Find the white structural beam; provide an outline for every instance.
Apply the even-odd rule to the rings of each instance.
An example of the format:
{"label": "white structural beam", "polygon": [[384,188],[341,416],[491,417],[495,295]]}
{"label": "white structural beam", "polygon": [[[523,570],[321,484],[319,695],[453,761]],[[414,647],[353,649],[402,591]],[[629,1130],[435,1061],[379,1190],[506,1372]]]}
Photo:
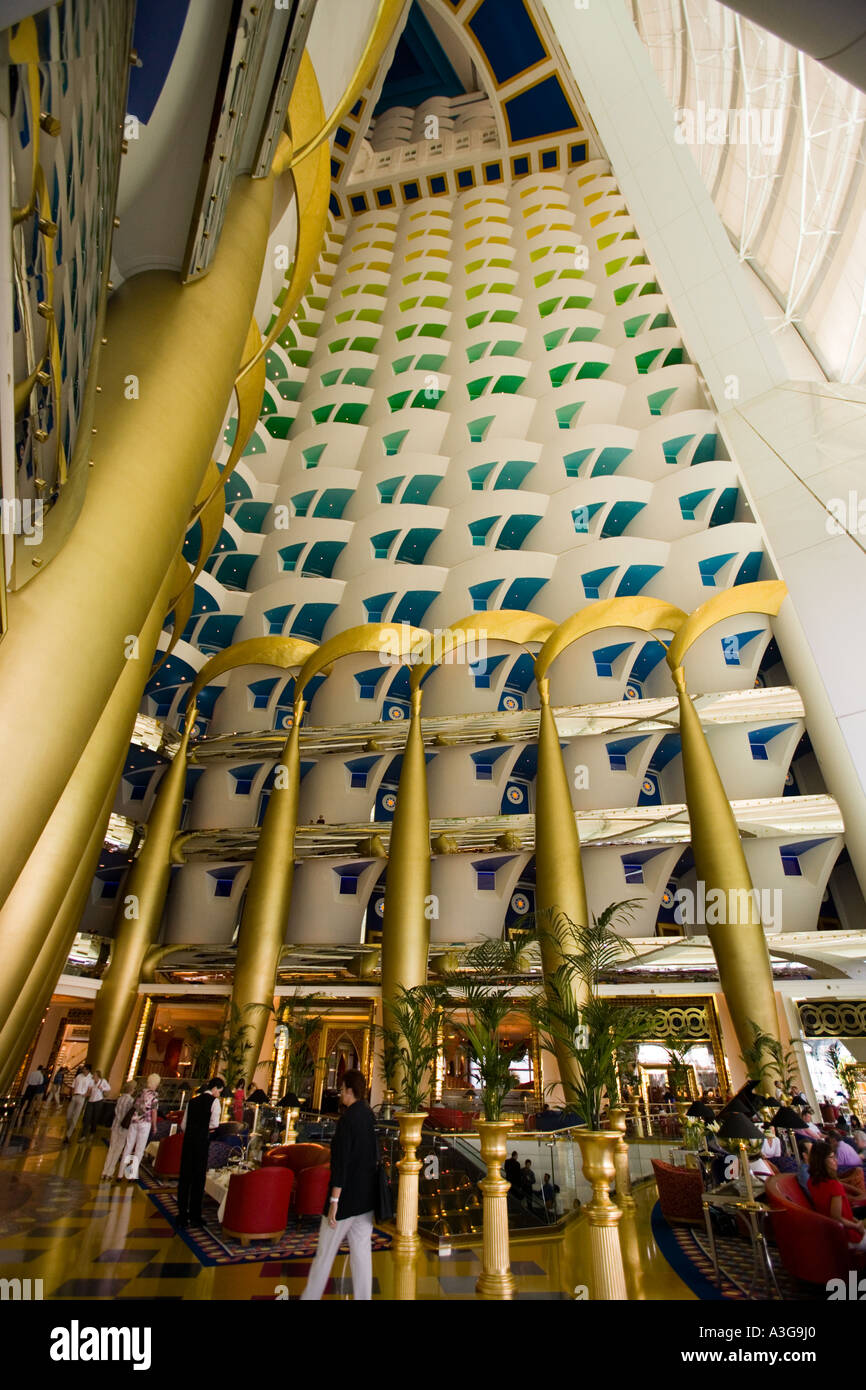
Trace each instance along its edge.
{"label": "white structural beam", "polygon": [[607,0],[578,9],[572,0],[541,0],[588,109],[664,293],[671,298],[689,352],[700,365],[720,413],[785,381],[786,374],[780,355],[700,175],[689,146],[676,141],[674,113],[625,6]]}

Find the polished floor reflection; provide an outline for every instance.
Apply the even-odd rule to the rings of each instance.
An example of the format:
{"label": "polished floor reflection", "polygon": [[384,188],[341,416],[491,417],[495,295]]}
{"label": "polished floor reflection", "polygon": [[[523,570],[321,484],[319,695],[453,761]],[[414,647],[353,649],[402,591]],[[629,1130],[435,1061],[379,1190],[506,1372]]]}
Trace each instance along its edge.
{"label": "polished floor reflection", "polygon": [[[0,1277],[42,1279],[44,1298],[273,1300],[297,1297],[303,1287],[308,1266],[304,1261],[270,1261],[204,1267],[138,1184],[98,1182],[107,1147],[102,1137],[63,1147],[61,1116],[48,1114],[24,1131],[33,1137],[29,1151],[17,1155],[5,1147],[0,1158]],[[570,1299],[593,1296],[587,1222],[578,1219],[557,1239],[512,1241],[512,1266],[520,1299]],[[373,1254],[374,1299],[476,1299],[475,1284],[481,1269],[481,1245],[444,1254],[424,1249],[414,1262],[399,1261],[390,1252]],[[632,1299],[691,1299],[695,1297],[659,1253],[651,1235],[649,1215],[656,1198],[652,1184],[636,1189],[636,1210],[624,1216],[621,1227],[628,1293]],[[338,1256],[325,1297],[342,1298],[352,1290],[347,1257]]]}

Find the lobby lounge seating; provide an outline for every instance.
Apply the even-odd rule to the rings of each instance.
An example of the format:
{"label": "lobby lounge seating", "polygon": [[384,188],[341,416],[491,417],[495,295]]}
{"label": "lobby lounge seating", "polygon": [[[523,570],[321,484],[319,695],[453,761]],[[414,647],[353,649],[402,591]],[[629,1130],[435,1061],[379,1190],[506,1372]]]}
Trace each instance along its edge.
{"label": "lobby lounge seating", "polygon": [[430,1110],[428,1115],[429,1123],[435,1128],[447,1131],[471,1132],[475,1126],[475,1117],[473,1113],[452,1108],[436,1107]]}
{"label": "lobby lounge seating", "polygon": [[298,1143],[290,1145],[279,1145],[268,1149],[262,1157],[262,1168],[281,1167],[292,1171],[296,1176],[309,1167],[328,1165],[330,1161],[330,1148],[324,1145],[309,1143]]}
{"label": "lobby lounge seating", "polygon": [[184,1135],[180,1130],[173,1135],[160,1139],[154,1166],[154,1174],[161,1177],[178,1177],[180,1170],[181,1153],[183,1145]]}
{"label": "lobby lounge seating", "polygon": [[323,1214],[330,1184],[330,1166],[326,1164],[317,1164],[302,1168],[297,1176],[297,1182],[294,1194],[294,1213],[299,1219],[306,1216],[319,1217]]}
{"label": "lobby lounge seating", "polygon": [[287,1223],[295,1173],[284,1167],[272,1167],[241,1174],[233,1174],[230,1180],[222,1222],[223,1234],[238,1238],[244,1247],[253,1239],[276,1240],[283,1234]]}
{"label": "lobby lounge seating", "polygon": [[655,1177],[662,1216],[670,1224],[682,1224],[704,1225],[704,1218],[701,1197],[703,1190],[703,1182],[700,1170],[676,1167],[652,1158],[651,1162]]}
{"label": "lobby lounge seating", "polygon": [[846,1229],[841,1223],[823,1215],[817,1211],[795,1175],[780,1174],[766,1180],[766,1191],[773,1213],[773,1233],[782,1263],[789,1273],[807,1283],[822,1284],[833,1278],[844,1278],[850,1270],[866,1270],[866,1253],[854,1253],[847,1238]]}

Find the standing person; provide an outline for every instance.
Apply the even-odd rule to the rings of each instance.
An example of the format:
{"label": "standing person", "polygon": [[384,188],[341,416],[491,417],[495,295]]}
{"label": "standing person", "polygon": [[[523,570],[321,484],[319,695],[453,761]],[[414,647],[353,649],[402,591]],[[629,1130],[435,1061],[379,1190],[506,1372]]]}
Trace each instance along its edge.
{"label": "standing person", "polygon": [[67,1123],[64,1144],[69,1142],[85,1104],[90,1084],[90,1076],[91,1070],[89,1064],[85,1062],[76,1074],[72,1087],[72,1093],[67,1110]]}
{"label": "standing person", "polygon": [[553,1183],[550,1173],[545,1173],[543,1178],[542,1187],[542,1195],[546,1211],[551,1216],[556,1217],[556,1196],[560,1191],[559,1186]]}
{"label": "standing person", "polygon": [[531,1207],[533,1196],[533,1190],[536,1184],[537,1180],[531,1165],[531,1160],[526,1159],[521,1175],[522,1195],[527,1207]]}
{"label": "standing person", "polygon": [[90,1084],[86,1094],[84,1112],[81,1130],[81,1138],[90,1138],[94,1136],[101,1106],[110,1087],[107,1078],[97,1069],[91,1073]]}
{"label": "standing person", "polygon": [[61,1102],[61,1096],[67,1070],[65,1066],[59,1065],[56,1069],[51,1081],[48,1096],[54,1106],[58,1106]]}
{"label": "standing person", "polygon": [[157,1121],[158,1089],[161,1079],[159,1074],[154,1073],[148,1076],[144,1086],[135,1097],[131,1121],[127,1130],[127,1139],[123,1156],[123,1170],[128,1181],[137,1181],[141,1159],[152,1129],[155,1129]]}
{"label": "standing person", "polygon": [[191,1100],[186,1108],[181,1127],[184,1133],[177,1193],[178,1213],[177,1228],[182,1229],[191,1224],[196,1227],[202,1226],[202,1202],[205,1184],[210,1133],[216,1129],[220,1122],[221,1103],[220,1099],[226,1083],[219,1077],[212,1077],[199,1094]]}
{"label": "standing person", "polygon": [[115,1106],[114,1116],[110,1133],[109,1149],[102,1171],[101,1180],[112,1180],[115,1176],[115,1170],[125,1148],[127,1140],[127,1127],[123,1126],[122,1121],[133,1105],[134,1082],[128,1081],[123,1084]]}
{"label": "standing person", "polygon": [[512,1192],[518,1196],[521,1184],[522,1172],[519,1162],[517,1151],[513,1151],[509,1159],[504,1162],[504,1176],[511,1185]]}
{"label": "standing person", "polygon": [[29,1109],[33,1100],[42,1095],[45,1084],[45,1076],[40,1066],[35,1066],[28,1075],[27,1081],[20,1113],[22,1119]]}
{"label": "standing person", "polygon": [[343,1076],[340,1095],[344,1110],[337,1124],[331,1147],[331,1189],[325,1213],[321,1220],[316,1253],[301,1300],[321,1300],[327,1284],[335,1257],[344,1239],[348,1240],[354,1301],[370,1301],[372,1297],[372,1260],[371,1245],[377,1186],[378,1153],[373,1112],[366,1102],[366,1083],[360,1070],[347,1069]]}
{"label": "standing person", "polygon": [[233,1096],[232,1109],[233,1121],[243,1124],[245,1097],[244,1081],[242,1077],[236,1081]]}

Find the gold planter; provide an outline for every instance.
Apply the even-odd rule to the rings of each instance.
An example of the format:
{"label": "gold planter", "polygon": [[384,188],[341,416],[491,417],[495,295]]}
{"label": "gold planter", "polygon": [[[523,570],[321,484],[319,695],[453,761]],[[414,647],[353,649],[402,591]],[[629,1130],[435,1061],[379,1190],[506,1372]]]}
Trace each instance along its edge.
{"label": "gold planter", "polygon": [[594,1190],[592,1199],[585,1209],[589,1220],[591,1257],[595,1299],[608,1300],[627,1300],[627,1294],[618,1226],[623,1212],[609,1199],[609,1187],[616,1174],[616,1153],[619,1137],[618,1132],[577,1130],[576,1138],[581,1150],[583,1174]]}
{"label": "gold planter", "polygon": [[421,1141],[423,1121],[428,1117],[426,1112],[402,1112],[396,1116],[400,1134],[402,1156],[397,1165],[399,1175],[396,1220],[396,1233],[391,1247],[397,1255],[412,1256],[420,1249],[420,1241],[417,1233],[418,1213],[419,1177],[422,1166],[421,1160],[416,1157],[416,1150]]}
{"label": "gold planter", "polygon": [[481,1143],[481,1155],[487,1166],[487,1174],[480,1184],[483,1201],[483,1237],[482,1272],[476,1284],[476,1291],[484,1298],[511,1299],[515,1292],[515,1281],[511,1272],[507,1204],[507,1195],[510,1185],[500,1172],[507,1155],[507,1137],[513,1128],[511,1120],[476,1121]]}
{"label": "gold planter", "polygon": [[615,1152],[615,1173],[616,1199],[620,1209],[632,1208],[636,1205],[631,1190],[628,1144],[625,1137],[627,1116],[624,1108],[616,1107],[609,1110],[608,1121],[611,1131],[617,1135],[617,1144]]}

